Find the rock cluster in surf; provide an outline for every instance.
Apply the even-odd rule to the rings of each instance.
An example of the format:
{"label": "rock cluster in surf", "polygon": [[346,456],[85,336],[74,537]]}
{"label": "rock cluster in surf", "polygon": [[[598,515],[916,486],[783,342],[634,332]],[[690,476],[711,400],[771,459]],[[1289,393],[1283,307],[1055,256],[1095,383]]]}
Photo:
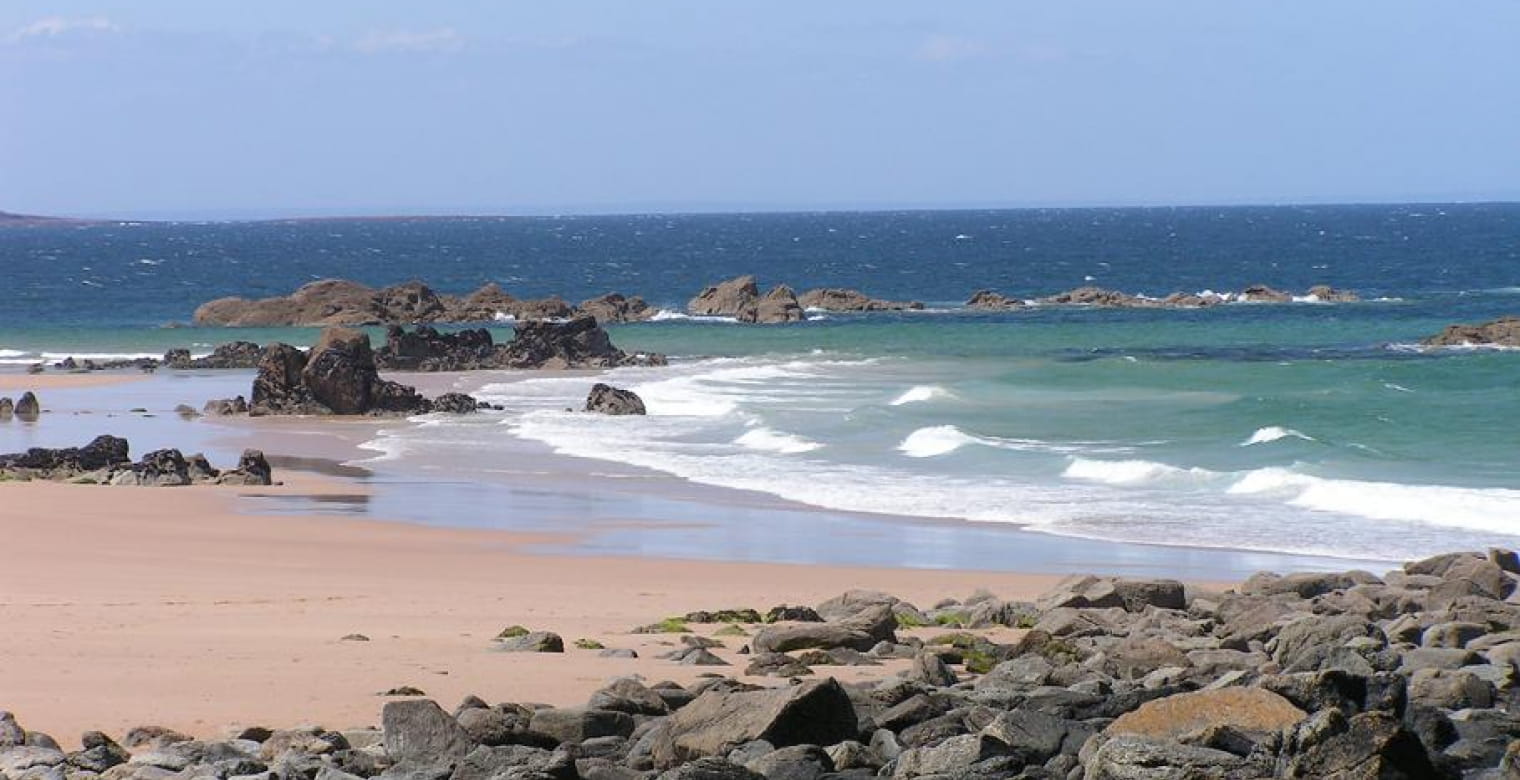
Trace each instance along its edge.
{"label": "rock cluster in surf", "polygon": [[923,309],[923,304],[916,302],[897,302],[875,299],[855,290],[827,288],[811,290],[799,297],[788,285],[779,285],[762,295],[754,275],[745,275],[707,286],[688,302],[687,309],[692,315],[731,317],[742,323],[773,324],[804,321],[806,309],[854,312]]}
{"label": "rock cluster in surf", "polygon": [[[1162,298],[1153,298],[1092,286],[1086,286],[1031,301],[1009,297],[991,290],[977,290],[965,304],[968,308],[986,310],[1003,310],[1020,308],[1032,304],[1089,306],[1119,308],[1205,308],[1230,303],[1288,303],[1296,300],[1292,294],[1264,285],[1253,285],[1234,293],[1220,293],[1208,292],[1192,293],[1174,292]],[[1355,293],[1322,284],[1309,288],[1302,300],[1325,303],[1340,303],[1355,302],[1360,299]]]}
{"label": "rock cluster in surf", "polygon": [[592,316],[603,322],[621,322],[648,319],[656,312],[641,299],[614,293],[583,301],[578,308],[557,297],[538,299],[517,299],[492,282],[465,296],[439,294],[418,280],[376,289],[351,280],[327,279],[305,284],[290,295],[254,300],[236,297],[221,298],[203,304],[193,313],[196,325],[227,326],[352,326],[543,319],[567,319],[580,313]]}
{"label": "rock cluster in surf", "polygon": [[483,328],[444,333],[424,324],[410,331],[398,326],[388,328],[386,343],[375,354],[377,367],[387,370],[423,371],[457,371],[483,369],[601,369],[633,365],[663,365],[666,359],[661,355],[628,354],[614,346],[606,332],[593,317],[581,316],[567,321],[524,321],[514,325],[514,338],[508,343],[496,344],[491,333]]}
{"label": "rock cluster in surf", "polygon": [[43,480],[84,484],[147,486],[178,486],[202,484],[233,485],[272,485],[272,470],[262,451],[251,449],[244,451],[236,468],[218,471],[202,454],[183,455],[178,449],[163,449],[147,453],[137,462],[132,462],[128,441],[118,437],[103,434],[82,447],[58,448],[32,448],[23,453],[0,454],[0,481],[20,481]]}
{"label": "rock cluster in surf", "polygon": [[25,391],[14,401],[8,397],[0,397],[0,421],[7,421],[14,418],[29,422],[37,420],[42,410],[36,395],[30,391]]}
{"label": "rock cluster in surf", "polygon": [[[877,777],[961,779],[1300,778],[1506,778],[1520,772],[1520,602],[1520,560],[1510,551],[1437,555],[1379,577],[1364,571],[1253,576],[1235,589],[1218,592],[1161,579],[1071,578],[1033,602],[1007,602],[983,592],[923,609],[882,592],[851,591],[817,605],[696,612],[649,627],[681,635],[669,662],[720,668],[744,661],[744,678],[709,675],[690,685],[616,677],[575,708],[466,698],[452,713],[421,697],[383,704],[380,727],[348,730],[244,728],[233,739],[203,742],[158,726],[135,727],[116,741],[98,732],[85,733],[81,750],[63,751],[51,736],[23,729],[12,715],[0,713],[0,775],[9,780],[165,780],[172,777],[477,780],[519,778],[610,780],[812,780]],[[558,634],[513,626],[490,649],[520,653],[628,655],[584,640],[571,649]],[[882,672],[847,683],[823,673],[845,665]],[[732,621],[706,636],[689,629],[706,621]],[[421,696],[413,686],[397,686],[384,695]]]}
{"label": "rock cluster in surf", "polygon": [[434,404],[411,387],[380,378],[368,335],[360,331],[332,326],[325,330],[315,345],[307,352],[279,342],[266,348],[258,364],[249,405],[250,415],[358,415],[417,414],[433,411]]}
{"label": "rock cluster in surf", "polygon": [[1490,346],[1520,348],[1520,317],[1505,317],[1492,321],[1476,325],[1466,324],[1456,324],[1448,326],[1439,333],[1425,340],[1423,345],[1439,347]]}

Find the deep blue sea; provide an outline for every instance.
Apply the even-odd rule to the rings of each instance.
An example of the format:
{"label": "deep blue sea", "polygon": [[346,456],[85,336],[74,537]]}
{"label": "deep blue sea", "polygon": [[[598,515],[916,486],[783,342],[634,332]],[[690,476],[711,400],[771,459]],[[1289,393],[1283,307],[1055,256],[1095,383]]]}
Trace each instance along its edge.
{"label": "deep blue sea", "polygon": [[[310,343],[310,330],[232,332],[182,327],[198,303],[218,296],[283,294],[312,279],[341,276],[380,285],[419,277],[444,292],[466,292],[490,280],[525,298],[556,293],[572,301],[613,290],[641,296],[668,311],[661,321],[612,328],[620,347],[672,354],[670,368],[617,370],[612,379],[642,394],[649,417],[608,419],[565,413],[586,394],[586,376],[503,377],[483,393],[508,411],[472,419],[426,420],[371,443],[384,460],[463,451],[484,472],[501,441],[538,441],[562,453],[649,468],[702,484],[758,491],[827,508],[1022,526],[1036,531],[1103,539],[1393,559],[1460,547],[1520,543],[1520,352],[1472,349],[1422,350],[1416,344],[1445,325],[1520,313],[1520,204],[1477,204],[365,220],[31,227],[0,230],[0,360],[18,364],[67,355],[158,354],[175,345],[202,351],[232,337]],[[795,287],[840,286],[927,303],[924,313],[816,314],[805,324],[757,327],[681,316],[683,303],[704,285],[743,273]],[[1320,283],[1357,291],[1362,303],[1239,304],[1192,312],[1044,307],[994,314],[967,312],[960,304],[980,287],[1030,299],[1087,284],[1158,296],[1175,291],[1233,291],[1257,282],[1298,293]]]}

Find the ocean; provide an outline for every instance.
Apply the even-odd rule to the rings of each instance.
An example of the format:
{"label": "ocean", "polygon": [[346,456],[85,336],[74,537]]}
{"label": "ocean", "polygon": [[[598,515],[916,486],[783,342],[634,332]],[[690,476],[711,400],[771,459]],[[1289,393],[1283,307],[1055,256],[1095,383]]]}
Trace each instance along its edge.
{"label": "ocean", "polygon": [[[1009,525],[1058,537],[1383,560],[1420,557],[1437,550],[1520,544],[1520,351],[1419,348],[1418,342],[1446,325],[1520,313],[1520,204],[1412,205],[419,219],[53,226],[0,229],[0,363],[18,367],[42,359],[160,354],[179,345],[201,352],[232,338],[310,344],[311,330],[228,330],[185,327],[196,305],[214,297],[281,295],[314,278],[343,277],[379,285],[420,277],[440,291],[462,293],[493,280],[520,297],[559,294],[572,301],[611,291],[640,295],[666,311],[655,321],[609,328],[620,348],[670,354],[670,367],[617,369],[604,380],[639,392],[651,413],[640,419],[574,414],[592,379],[576,373],[489,377],[480,394],[506,411],[465,418],[423,418],[377,437],[366,465],[384,472],[411,461],[450,462],[453,478],[487,477],[529,446],[617,467],[623,477],[646,469],[712,488],[736,489],[845,513],[882,513],[976,534],[993,525]],[[922,312],[811,315],[803,324],[755,327],[680,313],[702,286],[744,273],[798,289],[835,285],[927,304]],[[1258,282],[1298,293],[1320,283],[1357,291],[1360,303],[1233,304],[1204,310],[1125,310],[1043,306],[998,313],[971,312],[961,305],[978,288],[1030,299],[1089,284],[1135,293],[1234,291]]]}

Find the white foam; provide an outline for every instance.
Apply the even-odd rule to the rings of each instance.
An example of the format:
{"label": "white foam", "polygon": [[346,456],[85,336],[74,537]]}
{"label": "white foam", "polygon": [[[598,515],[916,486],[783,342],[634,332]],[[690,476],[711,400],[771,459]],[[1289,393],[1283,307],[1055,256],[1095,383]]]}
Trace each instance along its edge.
{"label": "white foam", "polygon": [[1306,441],[1317,441],[1314,438],[1299,431],[1279,426],[1268,426],[1257,429],[1246,441],[1240,443],[1241,447],[1274,442],[1287,438],[1295,438]]}
{"label": "white foam", "polygon": [[679,321],[687,321],[713,323],[738,324],[737,318],[725,316],[693,315],[678,311],[667,309],[660,309],[648,319],[652,322]]}
{"label": "white foam", "polygon": [[1075,457],[1061,475],[1066,478],[1119,486],[1137,486],[1180,481],[1196,481],[1218,476],[1216,472],[1198,468],[1182,468],[1163,463],[1138,459],[1124,460],[1104,460]]}
{"label": "white foam", "polygon": [[1376,520],[1413,522],[1511,535],[1518,531],[1516,518],[1520,516],[1520,490],[1394,483],[1324,478],[1305,474],[1287,468],[1273,467],[1249,471],[1227,488],[1230,494],[1274,498],[1302,508],[1353,515]]}
{"label": "white foam", "polygon": [[1388,389],[1404,393],[1415,393],[1416,391],[1404,386],[1395,383],[1385,382],[1383,386]]}
{"label": "white foam", "polygon": [[797,435],[780,432],[764,427],[758,427],[750,430],[733,440],[735,444],[754,450],[787,454],[799,454],[817,450],[825,446]]}
{"label": "white foam", "polygon": [[980,443],[981,439],[968,435],[952,424],[922,428],[912,431],[896,448],[908,457],[919,458],[934,457],[950,453],[966,445]]}
{"label": "white foam", "polygon": [[21,357],[32,353],[26,351],[7,349],[0,349],[0,358],[8,358]]}
{"label": "white foam", "polygon": [[912,403],[926,402],[939,398],[950,397],[951,393],[942,387],[935,385],[918,385],[910,388],[902,393],[890,402],[890,406],[900,406]]}
{"label": "white foam", "polygon": [[498,311],[493,314],[493,321],[497,322],[510,323],[516,322],[517,318],[513,315],[506,312]]}

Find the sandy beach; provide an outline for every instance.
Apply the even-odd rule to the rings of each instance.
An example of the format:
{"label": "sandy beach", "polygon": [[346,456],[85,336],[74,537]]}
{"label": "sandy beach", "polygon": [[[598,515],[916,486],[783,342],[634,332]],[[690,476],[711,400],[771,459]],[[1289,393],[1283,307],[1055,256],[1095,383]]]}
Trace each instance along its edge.
{"label": "sandy beach", "polygon": [[[237,489],[118,489],[33,483],[0,485],[0,620],[1,702],[33,727],[72,741],[84,728],[117,731],[147,722],[214,737],[233,724],[358,726],[377,722],[382,690],[410,684],[448,705],[471,693],[493,700],[577,703],[611,677],[633,673],[687,682],[704,670],[654,658],[673,637],[629,634],[630,628],[693,610],[819,602],[848,588],[879,588],[925,604],[985,587],[1006,598],[1031,597],[1055,581],[1054,576],[521,555],[514,547],[536,539],[494,532],[460,531],[326,517],[246,516],[234,511]],[[640,651],[640,660],[598,658],[595,652],[572,649],[564,655],[491,652],[491,637],[513,623]],[[239,490],[305,494],[354,490],[354,486],[285,471],[283,487]],[[372,641],[339,641],[357,632]]]}
{"label": "sandy beach", "polygon": [[39,393],[49,390],[110,387],[138,382],[148,378],[144,375],[119,372],[62,373],[53,372],[33,375],[14,372],[0,372],[0,393],[33,391]]}

